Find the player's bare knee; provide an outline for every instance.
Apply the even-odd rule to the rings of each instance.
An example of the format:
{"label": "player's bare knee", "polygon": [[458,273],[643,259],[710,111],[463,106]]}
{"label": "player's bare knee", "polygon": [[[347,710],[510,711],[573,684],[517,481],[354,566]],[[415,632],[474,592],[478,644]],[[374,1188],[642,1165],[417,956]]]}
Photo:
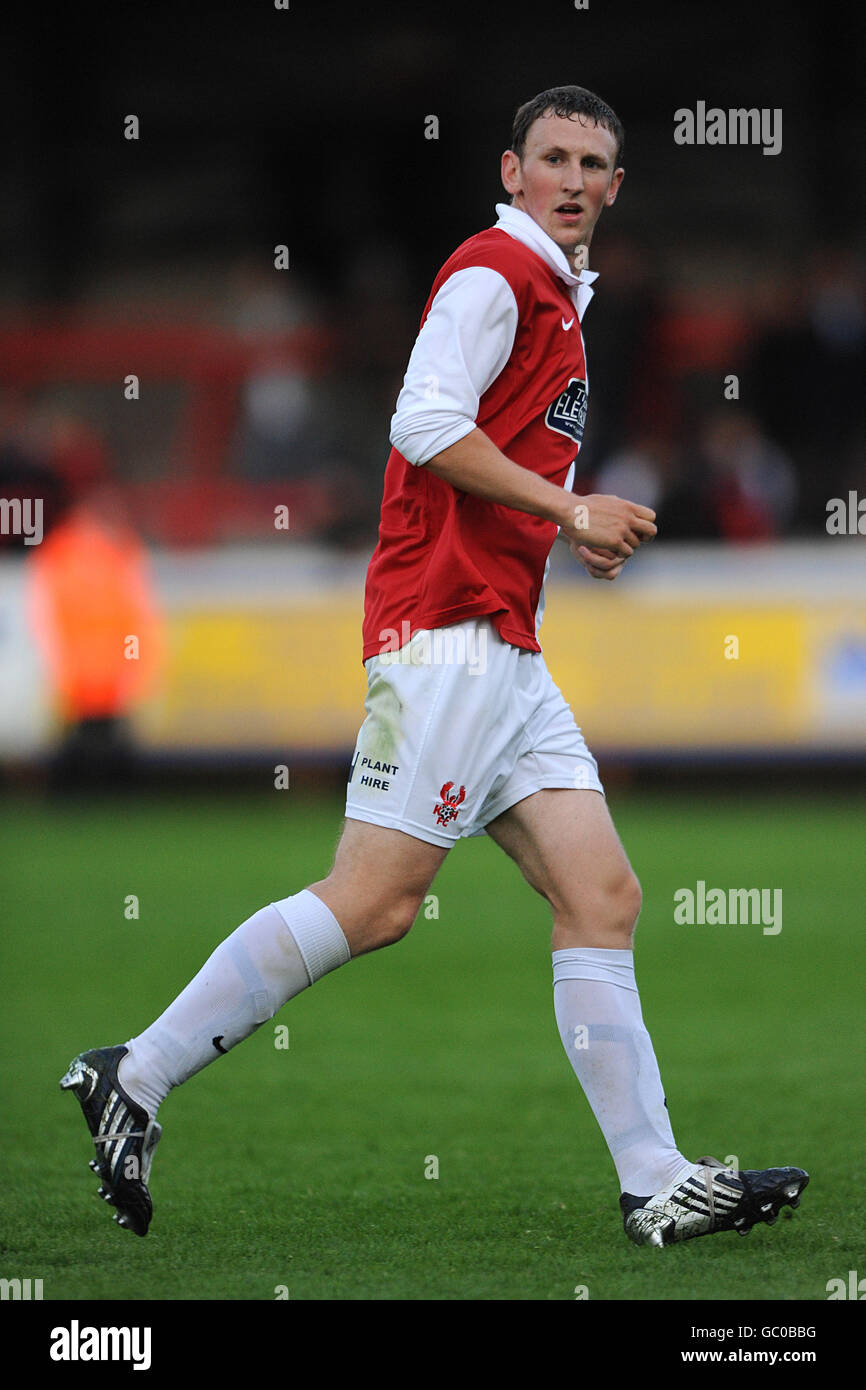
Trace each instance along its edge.
{"label": "player's bare knee", "polygon": [[637,920],[641,909],[642,895],[639,882],[630,869],[612,882],[597,886],[593,892],[578,892],[574,899],[554,902],[554,927],[556,940],[571,940],[578,944],[585,944],[589,941],[621,949],[630,949]]}
{"label": "player's bare knee", "polygon": [[629,871],[613,884],[603,893],[597,909],[596,925],[604,931],[607,935],[621,940],[621,948],[630,950],[642,901],[642,895],[640,885],[634,874]]}
{"label": "player's bare knee", "polygon": [[641,910],[642,898],[640,883],[630,869],[601,889],[597,897],[595,908],[600,924],[603,924],[606,930],[620,933],[625,936],[631,936]]}
{"label": "player's bare knee", "polygon": [[375,927],[378,945],[383,946],[396,943],[404,938],[412,928],[424,898],[412,892],[407,892],[390,901],[382,910]]}
{"label": "player's bare knee", "polygon": [[642,905],[642,891],[640,883],[635,874],[630,871],[623,882],[619,892],[623,922],[629,932],[634,932]]}
{"label": "player's bare knee", "polygon": [[426,881],[420,887],[418,882],[396,888],[382,886],[369,878],[332,871],[328,878],[310,886],[332,911],[344,934],[353,957],[400,941],[410,930],[423,903]]}

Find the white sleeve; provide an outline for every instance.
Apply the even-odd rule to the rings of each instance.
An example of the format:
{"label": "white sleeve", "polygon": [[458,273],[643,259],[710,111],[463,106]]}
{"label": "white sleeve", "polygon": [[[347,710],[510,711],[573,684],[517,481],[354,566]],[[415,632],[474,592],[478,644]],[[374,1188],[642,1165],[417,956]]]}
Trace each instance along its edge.
{"label": "white sleeve", "polygon": [[390,429],[390,443],[412,464],[422,464],[469,433],[475,426],[480,399],[505,366],[512,350],[519,318],[515,295],[504,276],[489,267],[475,266],[456,271],[437,292],[412,350]]}

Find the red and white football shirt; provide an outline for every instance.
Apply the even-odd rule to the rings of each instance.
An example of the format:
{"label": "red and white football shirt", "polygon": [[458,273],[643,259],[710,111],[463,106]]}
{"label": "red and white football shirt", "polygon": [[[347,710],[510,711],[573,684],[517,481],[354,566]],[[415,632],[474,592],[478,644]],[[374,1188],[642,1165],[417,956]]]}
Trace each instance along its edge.
{"label": "red and white football shirt", "polygon": [[562,251],[525,212],[500,203],[498,224],[466,240],[445,263],[433,283],[392,423],[392,449],[387,462],[378,543],[367,572],[363,658],[402,647],[417,630],[441,627],[487,615],[505,642],[536,652],[546,564],[557,533],[556,524],[463,492],[419,466],[478,426],[511,460],[564,487],[582,440],[587,395],[587,376],[580,320],[591,295],[592,272],[574,275]]}

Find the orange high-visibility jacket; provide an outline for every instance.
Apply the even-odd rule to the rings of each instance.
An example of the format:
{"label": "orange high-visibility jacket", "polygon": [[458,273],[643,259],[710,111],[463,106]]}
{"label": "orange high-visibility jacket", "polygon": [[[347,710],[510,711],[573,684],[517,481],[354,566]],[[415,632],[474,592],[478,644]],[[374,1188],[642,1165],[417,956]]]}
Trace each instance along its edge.
{"label": "orange high-visibility jacket", "polygon": [[129,528],[111,527],[81,510],[57,526],[31,554],[31,613],[36,636],[45,657],[66,720],[123,715],[151,683],[161,663],[162,646],[161,624],[149,574],[145,547]]}

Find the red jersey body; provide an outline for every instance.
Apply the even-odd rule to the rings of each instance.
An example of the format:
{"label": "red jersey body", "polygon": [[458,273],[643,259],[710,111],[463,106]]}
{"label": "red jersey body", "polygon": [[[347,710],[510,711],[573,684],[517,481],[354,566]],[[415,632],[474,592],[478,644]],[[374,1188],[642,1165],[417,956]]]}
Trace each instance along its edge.
{"label": "red jersey body", "polygon": [[[536,617],[548,557],[557,534],[556,524],[463,492],[421,466],[413,465],[394,448],[387,461],[378,544],[369,565],[366,581],[363,658],[400,647],[417,630],[439,628],[474,617],[488,616],[504,641],[532,651],[541,651],[536,634]],[[476,423],[508,458],[562,487],[581,444],[586,407],[586,363],[576,307],[567,285],[532,248],[495,226],[475,235],[458,247],[437,275],[421,319],[422,326],[440,286],[457,271],[476,266],[490,267],[507,280],[517,302],[518,320],[512,351],[503,369],[481,397]]]}

